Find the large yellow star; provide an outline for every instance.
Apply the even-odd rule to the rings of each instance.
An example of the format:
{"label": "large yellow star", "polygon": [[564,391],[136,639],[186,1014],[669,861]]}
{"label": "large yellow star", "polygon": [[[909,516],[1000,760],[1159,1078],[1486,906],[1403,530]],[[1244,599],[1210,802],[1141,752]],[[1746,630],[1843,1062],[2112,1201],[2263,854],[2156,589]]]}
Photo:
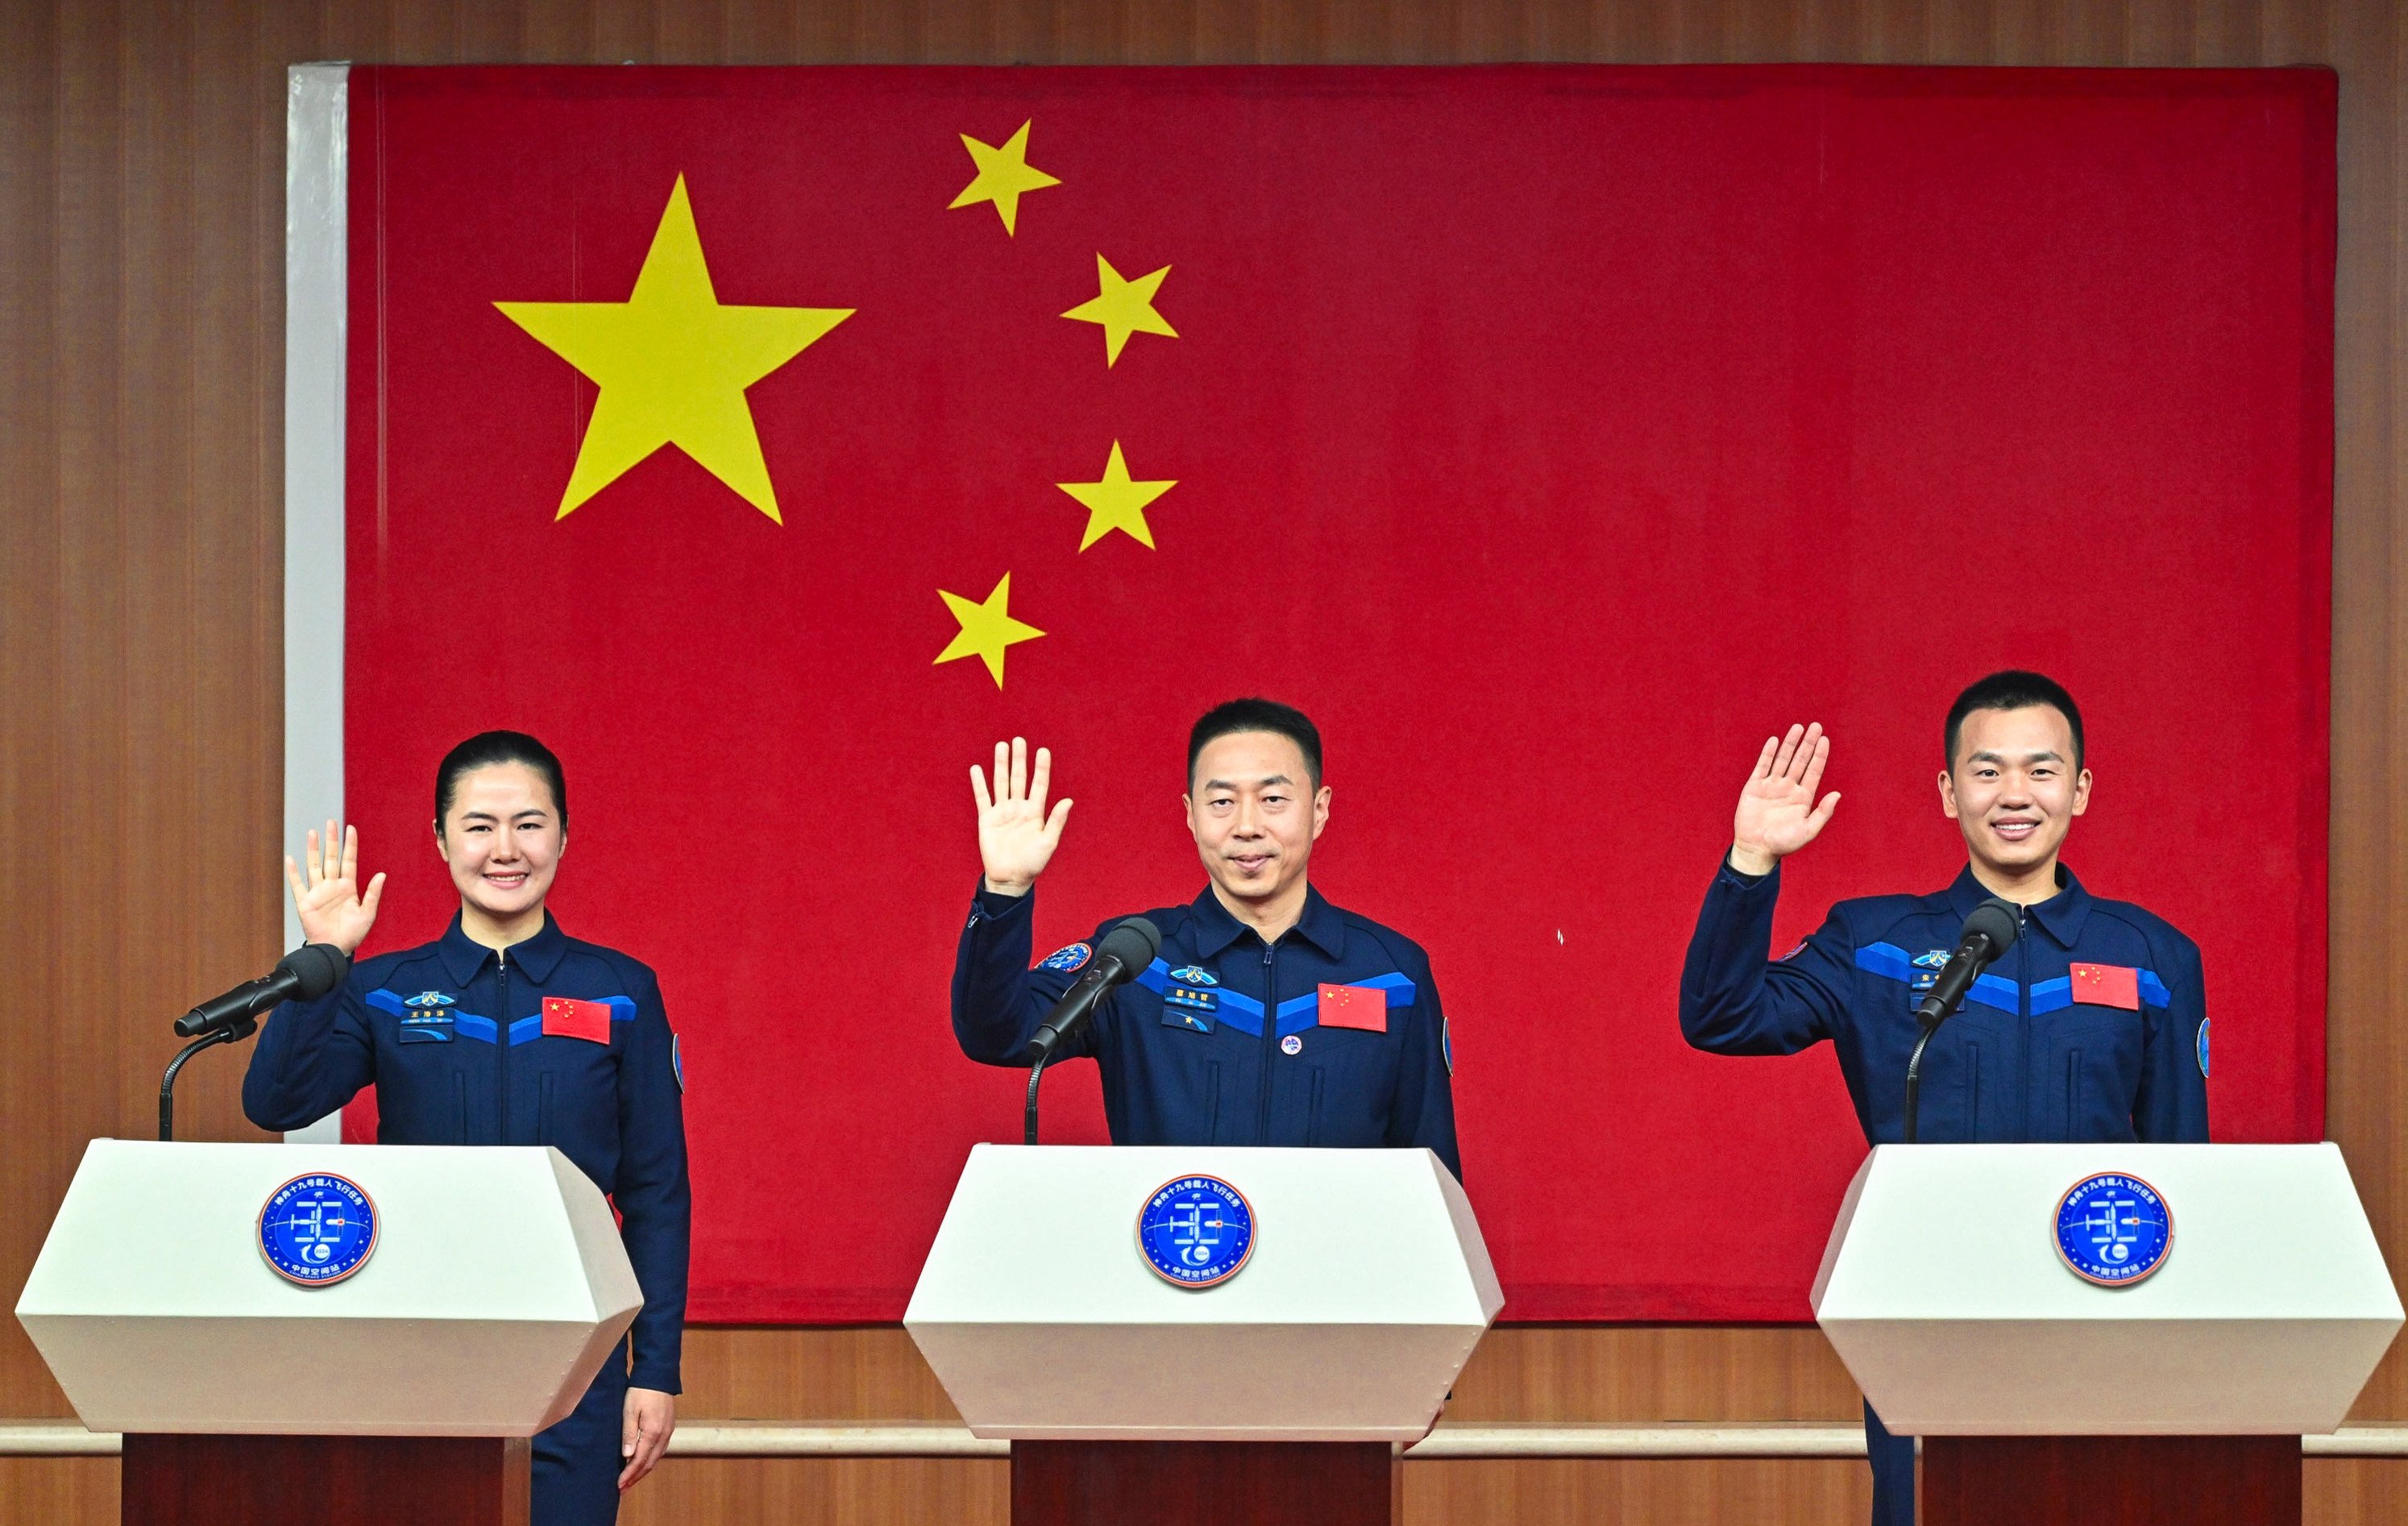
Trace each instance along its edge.
{"label": "large yellow star", "polygon": [[939,593],[960,626],[957,634],[934,661],[940,664],[974,655],[982,659],[998,688],[1003,687],[1005,653],[1010,645],[1042,636],[1046,633],[1011,617],[1008,611],[1010,577],[1008,571],[983,601],[975,601],[942,589]]}
{"label": "large yellow star", "polygon": [[1015,233],[1017,200],[1025,193],[1060,184],[1059,180],[1027,165],[1025,157],[1031,122],[1026,122],[1000,147],[991,146],[966,134],[959,136],[978,169],[974,180],[956,196],[947,209],[954,209],[986,201],[994,204],[1009,238]]}
{"label": "large yellow star", "polygon": [[1119,441],[1112,443],[1101,481],[1091,482],[1066,482],[1054,484],[1087,508],[1090,513],[1079,548],[1082,552],[1113,529],[1122,530],[1150,549],[1154,546],[1143,509],[1176,484],[1176,480],[1131,481]]}
{"label": "large yellow star", "polygon": [[1154,309],[1152,301],[1170,268],[1167,266],[1133,281],[1124,280],[1100,252],[1097,256],[1099,295],[1060,315],[1065,318],[1098,324],[1105,328],[1108,366],[1115,364],[1130,334],[1140,332],[1176,338],[1176,331]]}
{"label": "large yellow star", "polygon": [[830,331],[856,310],[721,305],[714,295],[681,174],[678,179],[627,302],[497,302],[501,311],[595,382],[600,391],[556,516],[562,518],[664,445],[674,444],[771,519],[781,522],[744,391]]}

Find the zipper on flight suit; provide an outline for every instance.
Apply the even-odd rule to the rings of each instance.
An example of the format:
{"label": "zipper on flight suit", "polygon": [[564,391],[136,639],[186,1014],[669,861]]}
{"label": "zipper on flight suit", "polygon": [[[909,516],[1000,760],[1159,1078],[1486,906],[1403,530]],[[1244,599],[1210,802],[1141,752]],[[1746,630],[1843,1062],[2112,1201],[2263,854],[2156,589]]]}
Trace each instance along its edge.
{"label": "zipper on flight suit", "polygon": [[1256,1144],[1269,1145],[1274,1058],[1278,1052],[1278,1004],[1275,971],[1276,944],[1266,942],[1263,952],[1264,982],[1262,1044],[1262,1075],[1259,1088]]}
{"label": "zipper on flight suit", "polygon": [[496,949],[496,957],[500,995],[496,1024],[496,1134],[494,1144],[507,1144],[508,1075],[508,1055],[510,1044],[509,987],[506,949]]}

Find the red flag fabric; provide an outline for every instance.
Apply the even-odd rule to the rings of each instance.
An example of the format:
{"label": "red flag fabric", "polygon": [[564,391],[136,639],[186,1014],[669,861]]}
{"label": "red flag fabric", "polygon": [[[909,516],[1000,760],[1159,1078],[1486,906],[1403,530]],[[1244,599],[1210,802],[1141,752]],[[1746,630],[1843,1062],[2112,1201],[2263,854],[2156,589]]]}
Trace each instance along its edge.
{"label": "red flag fabric", "polygon": [[1385,1033],[1387,1026],[1387,998],[1384,989],[1324,983],[1318,986],[1317,1020],[1320,1026],[1354,1029]]}
{"label": "red flag fabric", "polygon": [[2072,999],[2078,1002],[2138,1010],[2141,1003],[2138,970],[2134,968],[2076,963],[2070,966]]}
{"label": "red flag fabric", "polygon": [[546,1035],[566,1036],[607,1044],[610,1040],[611,1007],[603,1002],[557,997],[546,997],[541,1005],[541,1032]]}
{"label": "red flag fabric", "polygon": [[[1426,948],[1452,1033],[1465,1175],[1516,1318],[1796,1320],[1862,1141],[1829,1052],[1743,1062],[1686,1050],[1674,1002],[1684,948],[1761,739],[1793,720],[1830,728],[1838,816],[1784,871],[1775,951],[1847,895],[1939,888],[1964,861],[1934,791],[1944,708],[1992,668],[2040,668],[2081,698],[2098,785],[2068,856],[2093,893],[2145,902],[2201,943],[2219,1049],[2210,1103],[2220,1140],[2321,1137],[2335,87],[2329,72],[1796,69],[383,69],[351,74],[346,799],[389,886],[373,952],[435,936],[454,900],[423,834],[428,781],[447,746],[489,726],[531,729],[566,760],[576,827],[552,904],[566,929],[649,961],[690,1055],[697,1320],[896,1318],[971,1143],[1018,1138],[1023,1075],[966,1061],[947,1021],[951,957],[980,870],[967,769],[1012,734],[1055,749],[1054,790],[1078,803],[1035,906],[1039,949],[1203,886],[1180,808],[1186,728],[1209,704],[1256,692],[1301,705],[1324,728],[1333,803],[1313,884]],[[2207,736],[2245,739],[2258,790],[2243,828],[2217,790],[2186,788]],[[1047,1138],[1105,1138],[1093,1066],[1048,1073]]]}

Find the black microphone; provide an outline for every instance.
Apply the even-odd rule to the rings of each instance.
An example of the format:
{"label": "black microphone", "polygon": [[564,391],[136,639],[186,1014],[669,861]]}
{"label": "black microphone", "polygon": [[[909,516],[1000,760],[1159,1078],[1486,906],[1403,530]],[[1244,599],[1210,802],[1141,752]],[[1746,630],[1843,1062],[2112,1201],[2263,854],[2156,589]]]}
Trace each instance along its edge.
{"label": "black microphone", "polygon": [[1978,974],[2013,946],[2019,933],[2020,914],[2015,905],[1994,896],[1980,902],[1963,924],[1957,947],[1914,1012],[1921,1032],[1911,1054],[1906,1073],[1903,1138],[1910,1144],[1917,1142],[1920,1066],[1926,1048],[1940,1026],[1956,1011]]}
{"label": "black microphone", "polygon": [[1034,1033],[1025,1056],[1033,1063],[1041,1062],[1063,1042],[1073,1035],[1110,991],[1142,972],[1154,959],[1161,943],[1161,932],[1146,918],[1132,916],[1115,925],[1100,940],[1091,963]]}
{"label": "black microphone", "polygon": [[345,977],[351,963],[349,956],[331,943],[307,943],[283,957],[267,976],[249,982],[201,1004],[175,1022],[176,1034],[187,1038],[237,1027],[288,1000],[314,1001],[335,989]]}
{"label": "black microphone", "polygon": [[1927,1029],[1936,1027],[1956,1012],[1977,975],[2010,948],[2017,939],[2019,925],[2018,912],[2013,904],[1994,896],[1980,903],[1965,921],[1956,949],[1915,1010],[1916,1021]]}

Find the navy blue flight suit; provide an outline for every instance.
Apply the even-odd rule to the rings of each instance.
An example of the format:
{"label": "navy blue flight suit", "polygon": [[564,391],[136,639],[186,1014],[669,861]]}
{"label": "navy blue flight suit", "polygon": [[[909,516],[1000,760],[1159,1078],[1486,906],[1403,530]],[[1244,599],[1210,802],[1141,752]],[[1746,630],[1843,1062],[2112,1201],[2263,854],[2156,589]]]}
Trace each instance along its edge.
{"label": "navy blue flight suit", "polygon": [[[533,1439],[531,1519],[535,1526],[606,1526],[616,1519],[624,1394],[630,1385],[678,1393],[690,1237],[690,1202],[678,1058],[653,972],[624,953],[567,937],[548,914],[542,930],[500,955],[466,938],[457,915],[438,942],[358,962],[338,990],[313,1003],[285,1003],[265,1026],[245,1078],[244,1109],[251,1123],[272,1131],[298,1128],[334,1112],[369,1083],[377,1087],[380,1144],[555,1145],[613,1202],[644,1303],[624,1341],[573,1413]],[[610,1007],[609,1041],[543,1031],[545,997],[578,998]]]}
{"label": "navy blue flight suit", "polygon": [[[1137,979],[1112,991],[1080,1033],[1054,1052],[1057,1058],[1092,1056],[1101,1068],[1107,1124],[1114,1144],[1430,1148],[1460,1180],[1445,1022],[1426,955],[1416,943],[1365,917],[1337,908],[1310,888],[1299,923],[1269,944],[1230,914],[1209,887],[1189,905],[1144,913],[1164,935],[1157,958]],[[989,1065],[1025,1065],[1024,1049],[1045,1015],[1074,981],[1093,944],[1073,944],[1030,969],[1034,892],[1013,899],[981,888],[959,943],[952,995],[954,1031],[966,1056]],[[1318,988],[1323,984],[1366,987],[1382,995],[1351,999],[1364,1026],[1320,1026]]]}
{"label": "navy blue flight suit", "polygon": [[[2017,942],[1976,984],[1928,1048],[1921,1072],[1918,1131],[1921,1142],[2206,1142],[2209,1047],[2198,945],[2166,922],[2133,904],[2095,899],[2061,866],[2057,895],[2020,912]],[[1725,861],[1707,894],[1684,965],[1680,996],[1683,1031],[1693,1047],[1727,1055],[1784,1055],[1830,1040],[1869,1144],[1902,1141],[1904,1069],[1920,1029],[1913,1011],[1956,946],[1966,916],[1987,896],[1969,869],[1935,895],[1870,897],[1836,903],[1819,930],[1778,960],[1767,960],[1780,875],[1744,876]],[[1868,1404],[1864,1413],[1875,1484],[1874,1526],[1913,1526],[1914,1492],[1913,1438],[1890,1436]],[[2127,1006],[2114,994],[2122,980],[2075,970],[2076,965],[2136,972],[2137,1003]]]}

